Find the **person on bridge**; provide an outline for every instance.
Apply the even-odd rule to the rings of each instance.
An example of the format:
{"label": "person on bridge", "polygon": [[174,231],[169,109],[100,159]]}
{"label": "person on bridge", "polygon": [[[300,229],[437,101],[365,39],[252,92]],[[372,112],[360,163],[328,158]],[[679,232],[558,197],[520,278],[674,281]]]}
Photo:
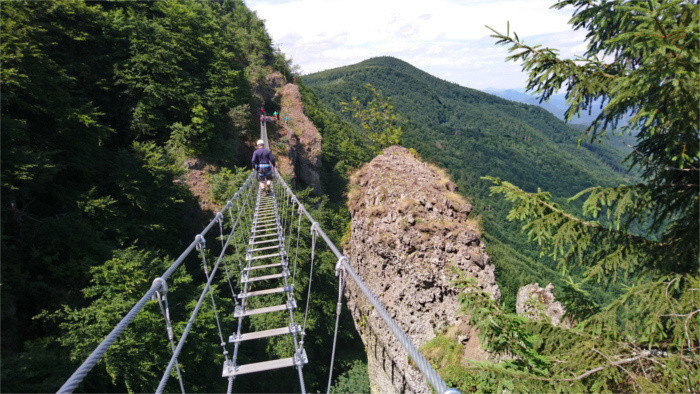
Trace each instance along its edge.
{"label": "person on bridge", "polygon": [[266,194],[270,194],[270,189],[272,178],[272,166],[275,165],[275,160],[271,152],[264,147],[264,142],[262,139],[257,141],[257,148],[253,155],[252,160],[253,167],[257,171],[257,175],[261,190]]}

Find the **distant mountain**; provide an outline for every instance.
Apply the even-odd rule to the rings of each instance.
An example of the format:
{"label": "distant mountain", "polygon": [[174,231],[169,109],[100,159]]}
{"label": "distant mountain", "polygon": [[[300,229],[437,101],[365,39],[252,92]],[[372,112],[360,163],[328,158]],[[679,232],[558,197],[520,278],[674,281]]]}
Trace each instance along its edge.
{"label": "distant mountain", "polygon": [[356,64],[303,76],[304,83],[313,89],[326,105],[340,113],[340,101],[349,101],[354,95],[361,99],[368,95],[364,85],[370,83],[392,99],[405,124],[406,145],[422,149],[441,160],[465,159],[458,167],[468,166],[480,174],[496,175],[520,184],[527,189],[535,190],[539,187],[559,195],[568,195],[595,184],[617,182],[626,171],[620,163],[623,153],[606,145],[578,145],[577,141],[582,132],[571,127],[540,107],[506,100],[477,90],[467,88],[437,78],[398,59],[390,57],[378,57]]}
{"label": "distant mountain", "polygon": [[542,265],[541,258],[524,239],[519,226],[504,219],[510,203],[489,197],[489,184],[479,178],[485,175],[492,175],[514,183],[530,191],[535,191],[540,187],[556,196],[570,196],[587,187],[622,183],[628,178],[622,159],[626,154],[609,145],[577,144],[581,131],[572,128],[542,108],[505,99],[439,79],[400,60],[389,57],[378,57],[356,64],[303,76],[303,83],[310,87],[328,108],[340,114],[340,101],[350,101],[354,95],[363,101],[368,95],[365,84],[370,83],[389,97],[399,113],[404,133],[404,145],[416,149],[421,156],[447,169],[462,193],[472,199],[489,237],[490,253],[501,273],[499,281],[506,297],[513,297],[518,285],[528,281],[550,281],[557,276],[551,262]]}
{"label": "distant mountain", "polygon": [[[540,102],[539,98],[520,90],[512,89],[501,90],[493,89],[486,89],[485,92],[489,93],[508,100],[531,105],[535,105],[543,108],[561,120],[565,120],[565,113],[568,106],[566,102],[565,94],[553,94],[547,102]],[[581,114],[578,118],[573,119],[570,124],[582,124],[589,125],[602,111],[596,104],[589,115],[587,112]]]}

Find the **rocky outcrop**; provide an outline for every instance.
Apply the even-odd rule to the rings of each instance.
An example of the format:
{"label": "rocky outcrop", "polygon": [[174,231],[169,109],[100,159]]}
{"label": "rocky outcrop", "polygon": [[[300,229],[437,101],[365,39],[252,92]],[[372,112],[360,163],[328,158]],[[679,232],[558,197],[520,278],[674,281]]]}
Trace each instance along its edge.
{"label": "rocky outcrop", "polygon": [[[314,194],[318,195],[322,193],[320,180],[321,162],[321,136],[318,130],[305,115],[300,93],[298,87],[293,84],[286,84],[277,94],[281,104],[281,112],[280,119],[277,123],[281,128],[282,133],[286,135],[289,146],[289,155],[297,178],[312,188]],[[284,121],[284,116],[288,117],[288,122]]]}
{"label": "rocky outcrop", "polygon": [[[405,148],[394,146],[387,149],[352,176],[348,201],[352,216],[350,240],[345,251],[353,267],[412,341],[419,346],[434,338],[437,332],[456,328],[462,331],[456,335],[470,351],[468,356],[481,361],[488,355],[478,346],[478,339],[459,312],[458,291],[451,283],[460,273],[476,278],[479,286],[496,298],[500,299],[500,290],[495,283],[494,270],[479,235],[478,222],[470,217],[472,206],[457,192],[457,188],[441,170],[421,162]],[[410,363],[402,347],[385,326],[375,311],[359,293],[350,281],[347,288],[348,303],[357,327],[368,350],[370,379],[374,390],[381,392],[430,392],[421,374]]]}
{"label": "rocky outcrop", "polygon": [[271,71],[262,78],[251,81],[251,91],[253,95],[259,102],[263,103],[272,100],[279,88],[283,87],[286,83],[286,79],[279,71]]}
{"label": "rocky outcrop", "polygon": [[[560,302],[556,301],[555,297],[552,291],[554,287],[550,282],[545,288],[541,288],[538,283],[533,284],[529,284],[520,288],[517,295],[516,304],[516,312],[518,315],[525,316],[531,319],[547,318],[555,326],[562,324],[562,320],[566,312],[565,309]],[[563,325],[568,327],[568,321],[564,320]]]}

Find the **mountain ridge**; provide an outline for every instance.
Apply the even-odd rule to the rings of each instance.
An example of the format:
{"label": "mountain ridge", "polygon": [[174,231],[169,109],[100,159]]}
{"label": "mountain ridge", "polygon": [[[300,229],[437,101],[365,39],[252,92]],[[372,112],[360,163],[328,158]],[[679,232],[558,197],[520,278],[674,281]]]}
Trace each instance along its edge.
{"label": "mountain ridge", "polygon": [[404,133],[404,146],[415,149],[422,158],[448,170],[461,192],[473,200],[475,211],[482,216],[490,247],[489,254],[497,263],[501,288],[506,302],[514,307],[515,294],[520,286],[533,282],[559,281],[554,262],[542,257],[527,241],[519,226],[506,219],[509,203],[489,197],[489,184],[480,178],[486,175],[496,176],[534,192],[541,188],[552,193],[556,202],[566,203],[565,198],[589,187],[613,185],[633,180],[621,163],[625,154],[611,146],[579,143],[582,132],[572,128],[542,108],[510,101],[435,77],[401,60],[390,57],[377,57],[359,63],[304,76],[302,80],[332,111],[351,122],[351,116],[343,113],[341,102],[349,102],[353,96],[362,101],[369,98],[365,85],[369,83],[391,99]]}
{"label": "mountain ridge", "polygon": [[[365,83],[371,83],[391,98],[398,111],[402,113],[405,123],[411,126],[422,128],[429,126],[436,127],[442,134],[457,133],[459,137],[469,133],[473,137],[488,137],[517,138],[516,132],[523,135],[530,133],[529,138],[550,141],[568,148],[577,148],[580,131],[572,129],[545,110],[535,106],[517,103],[437,78],[399,59],[388,57],[380,57],[366,60],[356,64],[307,75],[304,80],[331,108],[339,112],[341,101],[349,100],[350,96],[357,96],[362,99],[365,95],[362,89]],[[503,132],[503,128],[493,127],[499,116],[515,124],[529,127],[515,130],[511,127]],[[397,77],[409,82],[412,92],[399,92],[396,86]],[[534,190],[540,186],[555,193],[558,192],[546,184],[536,184],[529,182],[524,187]],[[423,120],[432,121],[428,125],[417,123],[415,114],[420,109],[423,113]],[[596,154],[585,153],[595,150],[595,146],[583,144],[587,148],[583,156],[591,160]],[[485,105],[490,112],[478,111],[473,105]],[[579,180],[578,190],[592,185],[584,181]],[[619,173],[626,173],[625,169],[620,166],[613,169]],[[559,150],[561,156],[571,156],[569,152]],[[406,132],[408,142],[411,137],[411,127]],[[605,175],[598,171],[598,178],[606,179]],[[423,97],[416,97],[415,92],[420,92]],[[589,167],[578,162],[579,167],[584,168]],[[415,103],[419,104],[424,108],[416,108]],[[531,145],[528,140],[521,145]],[[621,159],[623,155],[619,154],[615,159]],[[523,165],[530,164],[517,159]],[[533,124],[535,120],[541,121],[537,124]],[[513,159],[520,158],[513,155]]]}

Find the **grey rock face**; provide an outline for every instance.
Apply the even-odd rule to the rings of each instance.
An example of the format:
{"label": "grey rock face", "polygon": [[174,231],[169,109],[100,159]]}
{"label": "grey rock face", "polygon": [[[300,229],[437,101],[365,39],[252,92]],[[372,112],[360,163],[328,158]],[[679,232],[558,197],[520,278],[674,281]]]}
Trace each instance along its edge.
{"label": "grey rock face", "polygon": [[[286,135],[289,142],[289,157],[297,177],[312,188],[315,195],[322,195],[320,178],[322,138],[318,130],[306,116],[304,110],[298,86],[291,84],[287,84],[277,92],[281,102],[282,114],[280,124]],[[283,116],[289,116],[289,123],[283,124]]]}
{"label": "grey rock face", "polygon": [[516,301],[516,314],[528,317],[532,319],[537,319],[545,317],[555,326],[561,324],[566,312],[565,309],[560,302],[556,301],[555,297],[552,291],[554,287],[550,282],[545,288],[541,288],[538,283],[523,286],[519,289]]}
{"label": "grey rock face", "polygon": [[[494,280],[494,267],[490,262],[479,235],[478,223],[469,217],[472,207],[464,198],[456,193],[457,186],[449,180],[445,173],[418,160],[405,148],[394,146],[387,149],[352,176],[348,202],[352,217],[350,241],[345,252],[350,258],[350,263],[415,345],[419,347],[435,337],[436,333],[455,326],[466,327],[458,337],[465,342],[469,340],[478,341],[459,311],[458,291],[451,283],[462,274],[476,278],[479,286],[496,298],[500,299],[500,291]],[[421,374],[409,361],[402,347],[385,326],[381,319],[352,283],[348,283],[346,294],[353,317],[368,350],[371,383],[377,392],[431,392]],[[471,352],[475,359],[485,359],[486,353],[479,349]]]}

